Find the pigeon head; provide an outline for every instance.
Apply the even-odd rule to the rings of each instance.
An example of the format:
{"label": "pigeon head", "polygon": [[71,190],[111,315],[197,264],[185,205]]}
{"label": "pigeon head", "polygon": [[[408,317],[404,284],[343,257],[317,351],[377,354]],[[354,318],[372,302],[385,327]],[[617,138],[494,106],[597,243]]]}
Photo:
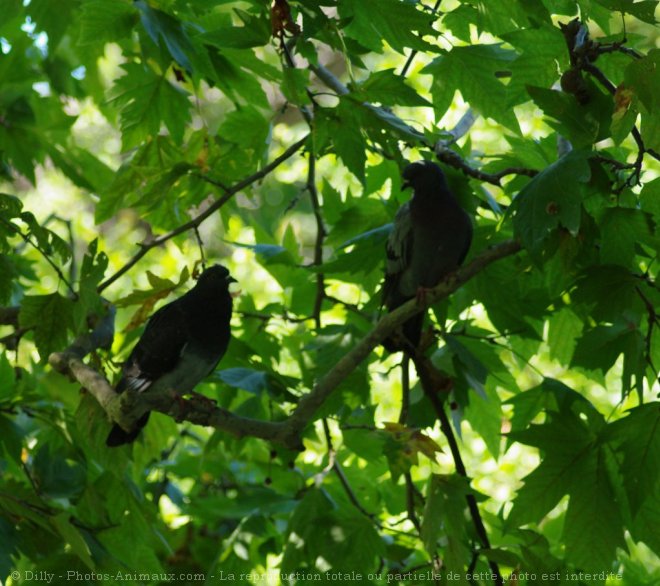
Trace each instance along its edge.
{"label": "pigeon head", "polygon": [[207,269],[201,274],[195,287],[196,288],[209,289],[227,289],[231,283],[236,282],[236,280],[230,274],[227,268],[221,265],[213,265]]}
{"label": "pigeon head", "polygon": [[402,175],[403,179],[402,188],[412,187],[416,193],[436,193],[440,190],[444,191],[448,191],[445,176],[439,166],[431,161],[423,160],[409,164],[404,168]]}

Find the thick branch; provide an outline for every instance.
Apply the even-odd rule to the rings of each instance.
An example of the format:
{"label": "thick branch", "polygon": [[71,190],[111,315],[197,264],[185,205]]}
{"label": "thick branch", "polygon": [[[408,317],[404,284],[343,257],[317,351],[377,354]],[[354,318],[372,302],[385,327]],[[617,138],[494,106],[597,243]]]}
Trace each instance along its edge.
{"label": "thick branch", "polygon": [[379,343],[407,320],[427,307],[448,296],[494,261],[516,253],[521,249],[520,244],[515,241],[506,241],[487,250],[474,259],[471,263],[459,269],[426,294],[424,304],[420,304],[414,299],[407,302],[392,312],[383,316],[372,330],[351,350],[340,359],[332,370],[315,385],[311,392],[303,397],[289,419],[291,433],[299,434],[317,410],[334,390],[371,352]]}
{"label": "thick branch", "polygon": [[219,187],[225,192],[223,196],[211,204],[208,208],[191,220],[173,230],[154,239],[147,244],[143,244],[140,249],[124,266],[98,286],[99,293],[104,290],[129,270],[152,249],[159,246],[178,235],[192,229],[197,228],[200,224],[228,202],[235,194],[263,178],[303,147],[310,135],[307,135],[286,149],[283,153],[262,169],[230,187],[226,187],[217,181],[205,175],[198,175],[205,181]]}
{"label": "thick branch", "polygon": [[154,410],[165,413],[180,421],[185,420],[193,423],[222,429],[240,437],[245,436],[257,437],[282,444],[291,449],[302,448],[301,433],[330,394],[371,352],[380,342],[411,317],[437,301],[446,297],[477,274],[492,262],[518,252],[521,247],[516,241],[506,241],[486,250],[466,266],[453,273],[425,296],[425,305],[419,304],[413,299],[381,318],[371,332],[339,361],[315,386],[310,393],[302,397],[296,408],[288,418],[280,422],[268,422],[236,416],[225,410],[211,405],[208,399],[202,396],[195,396],[190,399],[176,398],[175,394],[162,393],[151,395],[147,392],[140,394],[126,392],[118,396],[105,378],[93,369],[82,362],[82,354],[89,350],[90,344],[77,341],[67,351],[52,354],[49,358],[51,365],[61,372],[69,372],[95,397],[111,418],[123,427],[130,428],[145,411]]}

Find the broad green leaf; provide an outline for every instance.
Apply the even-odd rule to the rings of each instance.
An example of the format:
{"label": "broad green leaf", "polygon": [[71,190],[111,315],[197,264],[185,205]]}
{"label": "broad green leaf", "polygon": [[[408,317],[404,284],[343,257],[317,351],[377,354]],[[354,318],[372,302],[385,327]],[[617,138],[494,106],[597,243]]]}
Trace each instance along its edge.
{"label": "broad green leaf", "polygon": [[231,368],[217,371],[215,376],[220,380],[230,386],[242,389],[254,394],[259,395],[265,392],[276,398],[291,400],[296,398],[287,389],[292,380],[269,372],[259,371],[249,368]]}
{"label": "broad green leaf", "polygon": [[640,202],[642,210],[652,215],[656,226],[660,224],[660,176],[650,181],[644,185],[640,193]]}
{"label": "broad green leaf", "polygon": [[510,107],[528,101],[526,86],[531,85],[543,87],[550,87],[557,80],[557,63],[559,62],[562,70],[566,68],[568,60],[565,42],[558,28],[548,24],[541,27],[517,30],[501,35],[502,39],[514,46],[521,53],[510,63],[511,79],[506,87],[507,103]]}
{"label": "broad green leaf", "polygon": [[658,2],[655,0],[643,0],[639,1],[631,0],[596,0],[597,3],[606,8],[613,11],[619,11],[625,14],[630,14],[645,22],[652,24],[656,24],[655,16],[655,12]]}
{"label": "broad green leaf", "polygon": [[54,499],[74,499],[81,494],[85,486],[86,469],[81,463],[70,458],[62,451],[57,448],[44,445],[39,448],[32,464],[32,472],[41,492],[48,497]]}
{"label": "broad green leaf", "polygon": [[58,350],[65,350],[68,331],[73,328],[73,302],[57,293],[47,295],[35,296],[26,296],[22,301],[19,316],[19,323],[21,327],[34,329],[34,339],[42,360],[46,360],[51,352]]}
{"label": "broad green leaf", "polygon": [[421,528],[421,537],[429,556],[434,556],[439,548],[438,539],[442,537],[443,545],[443,559],[445,571],[455,573],[461,577],[453,583],[467,585],[468,583],[462,570],[468,564],[471,555],[469,549],[466,545],[466,527],[464,514],[466,506],[466,497],[470,489],[465,479],[458,476],[442,476],[434,474],[430,478]]}
{"label": "broad green leaf", "polygon": [[582,469],[591,459],[594,437],[585,424],[572,413],[564,411],[557,415],[553,415],[551,421],[543,425],[532,425],[527,430],[510,433],[513,440],[537,447],[543,452],[543,458],[539,466],[523,479],[524,484],[514,501],[514,506],[507,520],[510,525],[517,526],[539,521],[557,505],[561,498],[580,488]]}
{"label": "broad green leaf", "polygon": [[191,57],[195,50],[189,37],[183,26],[181,21],[149,5],[146,1],[139,0],[133,4],[140,12],[140,17],[142,24],[155,44],[158,45],[162,42],[167,48],[173,58],[180,66],[189,71],[193,69],[191,62]]}
{"label": "broad green leaf", "polygon": [[91,570],[95,571],[96,565],[91,556],[91,551],[80,530],[71,523],[70,514],[64,511],[50,518],[54,526],[64,541],[71,549],[74,554]]}
{"label": "broad green leaf", "polygon": [[283,83],[281,87],[282,92],[289,102],[300,105],[309,103],[310,100],[306,90],[309,85],[309,71],[291,68],[285,68],[283,72]]}
{"label": "broad green leaf", "polygon": [[577,339],[581,333],[583,328],[583,323],[573,311],[566,307],[554,313],[548,320],[548,342],[551,358],[555,359],[561,364],[567,366],[572,358]]}
{"label": "broad green leaf", "polygon": [[604,448],[590,450],[589,456],[579,459],[580,469],[574,469],[572,473],[577,474],[571,490],[564,526],[563,539],[566,544],[566,558],[578,567],[599,572],[611,562],[618,547],[624,547],[624,530],[621,510],[622,504],[617,501],[605,460],[611,457]]}
{"label": "broad green leaf", "polygon": [[591,370],[599,370],[604,374],[612,367],[620,355],[624,353],[624,393],[631,389],[631,378],[635,375],[637,385],[641,385],[644,371],[639,362],[643,357],[644,340],[639,330],[634,323],[620,319],[612,325],[594,327],[585,331],[577,342],[572,363],[577,366]]}
{"label": "broad green leaf", "polygon": [[586,153],[578,151],[572,151],[534,177],[517,196],[514,202],[515,217],[513,221],[515,230],[520,236],[523,246],[534,254],[539,254],[549,234],[561,226],[576,236],[580,226],[582,195],[584,191],[584,184],[591,178]]}
{"label": "broad green leaf", "polygon": [[17,529],[5,517],[0,517],[0,576],[4,581],[15,567],[11,558],[17,554]]}
{"label": "broad green leaf", "polygon": [[415,90],[405,83],[403,78],[395,74],[394,70],[389,69],[372,73],[365,81],[357,85],[352,93],[357,100],[383,104],[386,106],[398,105],[415,107],[416,106],[433,106],[427,100],[418,94]]}
{"label": "broad green leaf", "polygon": [[633,516],[638,512],[647,499],[657,499],[660,479],[660,470],[655,463],[660,461],[660,408],[658,403],[652,403],[632,409],[627,416],[609,425],[608,436],[623,454],[623,460],[622,467],[625,472],[622,478]]}
{"label": "broad green leaf", "polygon": [[266,17],[265,11],[258,15],[253,15],[241,10],[236,10],[236,13],[243,22],[245,26],[221,26],[203,34],[202,38],[210,43],[219,47],[225,47],[239,49],[264,46],[270,42],[272,34],[270,23]]}
{"label": "broad green leaf", "polygon": [[0,357],[0,403],[10,402],[14,394],[15,384],[15,375],[14,370],[6,355],[2,354]]}
{"label": "broad green leaf", "polygon": [[614,264],[623,266],[627,268],[633,268],[633,259],[635,255],[635,246],[638,241],[648,241],[651,235],[649,224],[646,216],[643,211],[627,208],[609,208],[602,218],[600,227],[602,236],[600,253],[601,263],[606,264]]}
{"label": "broad green leaf", "polygon": [[457,88],[469,104],[480,113],[499,122],[515,133],[519,133],[519,126],[513,110],[507,106],[507,89],[495,74],[504,69],[508,69],[515,58],[515,52],[504,49],[499,43],[490,45],[476,45],[461,47],[455,47],[450,51],[438,57],[423,69],[421,73],[432,75],[434,80],[431,90],[435,99],[436,93],[443,95],[446,88],[451,88],[451,93]]}
{"label": "broad green leaf", "polygon": [[181,143],[186,124],[190,119],[190,105],[184,92],[173,86],[162,76],[156,75],[152,69],[135,63],[126,63],[121,66],[127,72],[115,84],[112,100],[121,107],[121,117],[122,139],[124,148],[134,147],[148,139],[152,139],[160,132],[161,123],[165,124],[175,141]]}
{"label": "broad green leaf", "polygon": [[437,36],[436,32],[431,25],[431,19],[422,11],[418,10],[414,4],[397,0],[362,0],[358,2],[352,2],[348,0],[339,0],[338,9],[341,16],[351,20],[344,30],[347,35],[375,52],[382,52],[383,41],[387,42],[396,52],[403,53],[405,48],[410,48],[425,51],[433,47],[422,38],[426,35]]}
{"label": "broad green leaf", "polygon": [[120,38],[128,37],[138,20],[138,12],[131,2],[122,0],[110,2],[103,0],[89,0],[81,5],[81,18],[79,43],[83,45],[110,42],[115,42]]}
{"label": "broad green leaf", "polygon": [[590,93],[590,102],[586,105],[580,105],[574,96],[561,91],[547,89],[529,85],[527,90],[532,99],[544,112],[548,116],[558,121],[557,123],[552,125],[570,140],[575,148],[585,147],[609,136],[609,128],[613,106],[609,97],[610,105],[609,111],[603,108],[602,94],[595,88]]}
{"label": "broad green leaf", "polygon": [[643,311],[643,303],[636,290],[639,283],[635,276],[629,271],[619,266],[597,266],[589,267],[578,279],[574,290],[571,295],[574,313],[584,319],[584,315],[589,315],[598,321],[607,321],[612,322],[621,317],[624,312],[641,315]]}

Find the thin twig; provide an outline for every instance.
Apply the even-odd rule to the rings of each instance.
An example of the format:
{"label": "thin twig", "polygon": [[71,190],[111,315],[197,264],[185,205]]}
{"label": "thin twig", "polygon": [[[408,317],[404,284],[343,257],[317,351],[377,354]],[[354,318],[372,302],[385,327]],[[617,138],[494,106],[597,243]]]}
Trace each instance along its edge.
{"label": "thin twig", "polygon": [[344,472],[342,467],[337,460],[336,455],[336,451],[333,445],[328,423],[327,418],[323,418],[322,423],[328,451],[329,462],[323,472],[333,470],[338,478],[349,500],[355,507],[358,511],[371,520],[380,528],[380,524],[376,520],[375,515],[369,512],[362,506],[354,492]]}
{"label": "thin twig", "polygon": [[[403,67],[399,74],[401,78],[406,76],[411,65],[414,59],[418,53],[418,50],[414,49],[416,50],[412,50],[408,57],[406,62]],[[442,0],[436,0],[435,4],[431,11],[431,15],[435,16],[441,4]]]}
{"label": "thin twig", "polygon": [[410,520],[419,535],[421,535],[421,524],[415,510],[415,504],[416,488],[414,485],[410,472],[406,472],[404,475],[406,486],[406,507],[408,519]]}
{"label": "thin twig", "polygon": [[224,195],[214,202],[204,211],[188,222],[152,240],[147,244],[141,244],[140,249],[125,265],[98,286],[97,291],[101,292],[127,272],[136,264],[152,249],[161,245],[174,237],[198,226],[228,202],[235,194],[266,176],[281,164],[292,156],[303,147],[309,137],[308,134],[287,148],[283,153],[259,171],[242,180],[230,187],[226,187],[218,181],[203,174],[196,175],[201,179],[225,191]]}
{"label": "thin twig", "polygon": [[501,181],[503,177],[510,175],[522,175],[532,177],[538,174],[538,170],[522,167],[510,167],[502,170],[496,173],[486,173],[472,167],[460,157],[460,155],[443,144],[437,143],[434,150],[437,158],[444,163],[460,170],[466,175],[497,186],[501,186]]}
{"label": "thin twig", "polygon": [[[440,423],[440,427],[448,442],[457,473],[464,478],[469,479],[452,426],[446,413],[443,401],[439,398],[437,390],[432,383],[436,378],[431,370],[435,369],[427,358],[415,356],[414,361],[424,393],[431,403]],[[490,542],[473,492],[468,492],[465,497],[475,529],[483,549],[490,549]],[[497,563],[489,560],[489,566],[495,578],[495,583],[501,586],[504,583]]]}
{"label": "thin twig", "polygon": [[60,280],[65,283],[75,301],[78,297],[78,295],[74,288],[64,275],[61,269],[54,262],[43,248],[28,235],[23,233],[17,226],[3,218],[0,219],[5,225],[7,225],[12,232],[20,237],[28,244],[37,250],[44,258],[57,274]]}
{"label": "thin twig", "polygon": [[[457,473],[464,478],[469,479],[462,456],[443,403],[433,385],[433,366],[429,360],[423,357],[414,357],[414,362],[424,394],[431,403],[440,423],[440,428],[447,439]],[[472,520],[483,549],[490,549],[490,541],[475,498],[473,492],[468,492],[465,496]],[[488,564],[495,578],[495,583],[500,586],[504,584],[499,567],[496,562],[489,560]]]}
{"label": "thin twig", "polygon": [[[307,183],[307,189],[310,195],[314,215],[316,223],[316,236],[314,248],[314,253],[313,266],[320,267],[323,263],[323,247],[326,231],[322,215],[318,192],[316,186],[315,163],[315,153],[312,147],[309,153],[309,159]],[[316,276],[316,294],[314,303],[313,314],[317,330],[321,328],[321,314],[322,304],[325,297],[325,287],[324,274],[319,271]]]}

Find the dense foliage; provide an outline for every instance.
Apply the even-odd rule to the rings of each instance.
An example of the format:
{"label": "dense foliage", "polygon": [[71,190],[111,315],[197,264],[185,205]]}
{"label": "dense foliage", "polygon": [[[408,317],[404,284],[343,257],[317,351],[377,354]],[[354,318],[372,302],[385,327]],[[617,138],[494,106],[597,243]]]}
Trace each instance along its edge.
{"label": "dense foliage", "polygon": [[[655,584],[660,580],[660,314],[660,177],[660,67],[655,0],[436,1],[376,0],[0,0],[0,345],[0,581],[15,585],[53,576],[79,584],[254,583]],[[233,415],[233,428],[201,426],[157,412],[135,446],[109,450],[104,442],[111,423],[93,393],[82,390],[79,372],[53,358],[114,320],[114,335],[86,356],[86,365],[112,381],[156,305],[182,294],[203,257],[227,265],[242,287],[232,322],[233,341],[216,373],[196,389]],[[384,352],[370,332],[381,317],[379,292],[387,233],[396,210],[409,196],[399,178],[406,161],[424,157],[441,161],[452,188],[474,220],[475,236],[466,265],[475,275],[450,285],[429,311],[438,337],[428,350],[435,384],[421,386],[410,362]],[[282,422],[290,436],[262,433],[254,422]]]}

